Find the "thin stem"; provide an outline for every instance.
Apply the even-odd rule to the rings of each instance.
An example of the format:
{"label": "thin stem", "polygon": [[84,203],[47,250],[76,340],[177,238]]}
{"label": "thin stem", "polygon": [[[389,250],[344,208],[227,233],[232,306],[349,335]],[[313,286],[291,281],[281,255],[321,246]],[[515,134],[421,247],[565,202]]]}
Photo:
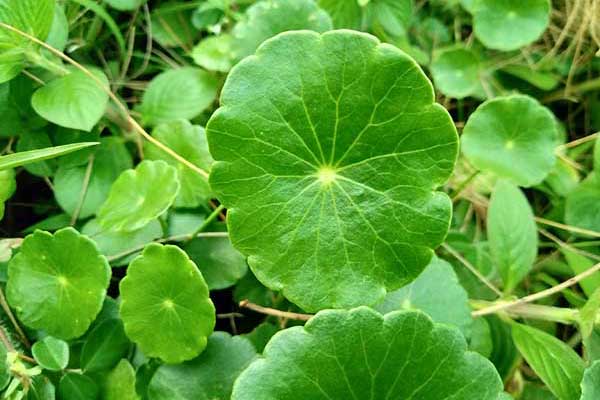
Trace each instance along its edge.
{"label": "thin stem", "polygon": [[15,33],[26,38],[31,41],[45,48],[53,54],[69,63],[78,69],[95,82],[98,87],[106,93],[117,106],[134,129],[137,132],[147,140],[172,157],[182,164],[207,179],[209,174],[201,168],[190,162],[156,139],[144,130],[141,126],[130,114],[127,108],[110,89],[106,87],[102,81],[90,71],[82,65],[68,56],[44,42],[10,25],[0,22],[0,27]]}
{"label": "thin stem", "polygon": [[8,351],[14,352],[16,350],[15,349],[13,345],[10,341],[6,332],[4,329],[4,327],[0,326],[0,340]]}
{"label": "thin stem", "polygon": [[[534,304],[520,304],[505,311],[511,318],[528,318],[532,319],[556,322],[566,324],[573,324],[578,322],[579,311],[575,309],[554,307]],[[475,310],[485,309],[495,304],[494,302],[482,300],[470,300],[469,303]]]}
{"label": "thin stem", "polygon": [[574,285],[584,279],[592,275],[600,270],[600,262],[585,271],[557,285],[547,289],[510,302],[498,302],[491,306],[471,313],[473,317],[477,317],[495,313],[523,304],[533,302],[560,292],[565,289]]}
{"label": "thin stem", "polygon": [[196,237],[207,228],[209,227],[212,222],[216,219],[225,208],[222,204],[215,209],[213,211],[193,233],[194,234],[190,235],[190,240]]}
{"label": "thin stem", "polygon": [[21,342],[28,348],[30,348],[31,344],[28,339],[26,335],[19,325],[17,320],[11,310],[7,302],[2,288],[0,288],[0,305],[3,310],[8,317],[20,338]]}
{"label": "thin stem", "polygon": [[572,232],[595,237],[600,237],[600,232],[589,230],[568,225],[549,220],[539,217],[535,217],[535,221],[542,224],[554,227],[560,229]]}
{"label": "thin stem", "polygon": [[484,284],[489,288],[496,294],[500,297],[504,294],[497,288],[484,276],[467,260],[463,256],[450,246],[445,243],[441,246],[460,262]]}
{"label": "thin stem", "polygon": [[82,208],[85,201],[91,177],[93,171],[95,158],[94,154],[91,154],[88,160],[88,164],[86,168],[82,185],[79,198],[76,209],[74,211],[70,221],[70,225],[74,226],[79,218],[80,213]]}
{"label": "thin stem", "polygon": [[287,312],[271,308],[265,307],[252,303],[248,299],[242,300],[239,304],[240,307],[249,309],[253,311],[267,315],[274,316],[280,318],[290,319],[304,321],[308,321],[314,316],[310,314],[304,314],[291,312]]}
{"label": "thin stem", "polygon": [[[152,243],[162,243],[175,242],[186,241],[191,238],[198,237],[215,238],[228,237],[228,232],[203,232],[205,233],[200,233],[194,236],[193,234],[176,235],[169,237],[153,241]],[[143,244],[117,254],[107,257],[108,262],[112,262],[118,260],[124,257],[142,250],[147,246],[147,244]]]}

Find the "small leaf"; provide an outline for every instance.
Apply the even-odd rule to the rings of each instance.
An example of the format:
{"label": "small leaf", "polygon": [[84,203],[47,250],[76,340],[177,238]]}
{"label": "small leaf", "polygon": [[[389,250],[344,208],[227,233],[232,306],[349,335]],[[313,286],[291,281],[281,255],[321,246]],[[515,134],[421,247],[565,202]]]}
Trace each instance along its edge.
{"label": "small leaf", "polygon": [[148,1],[146,0],[104,0],[108,5],[118,10],[123,11],[132,11],[136,9]]}
{"label": "small leaf", "polygon": [[[573,276],[579,274],[594,266],[596,263],[588,258],[562,246],[561,251],[565,257],[569,266],[573,272]],[[594,274],[580,281],[579,284],[585,293],[589,298],[600,286],[600,274]]]}
{"label": "small leaf", "polygon": [[490,362],[478,354],[467,351],[465,340],[457,329],[434,323],[423,313],[414,311],[391,312],[384,317],[368,308],[362,307],[351,310],[333,310],[321,311],[303,327],[298,326],[284,330],[273,337],[265,349],[264,357],[253,362],[240,376],[234,386],[232,400],[297,399],[300,393],[305,399],[410,399],[434,400],[461,399],[496,400],[502,389],[501,380]]}
{"label": "small leaf", "polygon": [[[29,34],[43,41],[47,38],[51,28],[54,16],[55,0],[0,0],[0,22],[4,23]],[[37,45],[20,35],[5,28],[0,28],[0,83],[5,82],[10,80],[19,74],[25,65],[25,52],[29,49],[36,48]]]}
{"label": "small leaf", "polygon": [[491,197],[487,218],[487,230],[489,242],[495,263],[504,283],[504,293],[511,293],[514,289],[532,269],[538,250],[538,237],[533,212],[525,196],[518,187],[507,181],[500,180],[497,184]]}
{"label": "small leaf", "polygon": [[567,224],[584,229],[600,232],[600,177],[596,174],[590,174],[587,178],[578,185],[575,189],[571,191],[567,197],[565,207],[565,220]]}
{"label": "small leaf", "polygon": [[95,382],[90,377],[73,372],[69,372],[62,377],[59,384],[58,393],[58,398],[68,400],[97,400],[99,393],[99,389]]}
{"label": "small leaf", "polygon": [[35,343],[32,348],[32,353],[36,361],[42,368],[53,371],[59,371],[66,368],[69,360],[69,347],[67,343],[63,341],[50,336],[47,336],[42,340]]}
{"label": "small leaf", "polygon": [[[205,170],[210,170],[213,160],[209,152],[205,131],[202,127],[193,125],[184,119],[159,125],[153,130],[152,135],[159,141],[188,161]],[[181,185],[179,193],[175,201],[175,207],[193,208],[207,204],[212,195],[212,191],[206,178],[182,164],[153,145],[147,142],[145,149],[146,158],[152,160],[163,160],[177,168],[178,175]]]}
{"label": "small leaf", "polygon": [[[90,69],[99,82],[86,75],[83,71],[72,69],[70,73],[62,77],[54,79],[36,91],[31,99],[34,110],[45,119],[60,126],[86,131],[90,131],[95,126],[105,113],[109,98],[105,91],[109,89],[109,83],[104,73],[96,69]],[[105,90],[101,89],[100,84],[104,86]]]}
{"label": "small leaf", "polygon": [[412,0],[368,0],[367,9],[371,19],[370,24],[376,27],[380,26],[388,33],[393,36],[400,37],[406,34],[407,29],[409,28],[412,16],[413,8]]}
{"label": "small leaf", "polygon": [[471,114],[464,128],[461,139],[462,149],[469,161],[480,170],[492,172],[500,177],[509,179],[520,186],[528,187],[540,183],[553,168],[555,161],[555,149],[558,139],[557,125],[551,112],[532,98],[524,95],[511,95],[486,101]]}
{"label": "small leaf", "polygon": [[215,99],[217,92],[218,82],[216,78],[201,69],[190,67],[171,69],[156,76],[150,83],[145,91],[140,109],[144,123],[148,125],[155,125],[180,119],[192,119],[196,117],[212,104]]}
{"label": "small leaf", "polygon": [[438,51],[436,54],[431,65],[431,70],[434,80],[436,88],[445,95],[459,99],[469,96],[472,96],[481,91],[480,71],[481,67],[478,57],[474,51],[464,47],[453,47]]}
{"label": "small leaf", "polygon": [[10,198],[14,193],[16,189],[16,182],[14,170],[8,170],[0,170],[0,221],[4,217],[4,213],[5,207],[4,202]]}
{"label": "small leaf", "polygon": [[222,35],[208,37],[202,40],[193,50],[191,56],[196,64],[206,69],[211,71],[228,72],[233,65],[232,54],[232,45],[233,39],[231,35],[227,34],[220,34]]}
{"label": "small leaf", "polygon": [[238,251],[234,249],[228,238],[200,238],[190,241],[184,248],[185,251],[196,264],[200,270],[207,283],[209,290],[218,290],[227,288],[233,285],[246,274],[247,270],[246,260]]}
{"label": "small leaf", "polygon": [[318,0],[318,5],[326,11],[331,17],[335,28],[345,28],[359,30],[362,24],[363,12],[362,8],[357,0]]}
{"label": "small leaf", "polygon": [[405,309],[416,309],[427,313],[435,322],[453,325],[459,328],[465,337],[469,338],[472,323],[471,310],[466,292],[459,282],[450,264],[445,261],[434,256],[431,262],[419,276],[410,284],[398,290],[389,292],[382,303],[376,306],[377,311],[383,314],[393,311]]}
{"label": "small leaf", "polygon": [[536,373],[558,398],[562,400],[579,400],[581,392],[580,383],[582,379],[585,367],[583,361],[567,344],[548,334],[535,328],[515,323],[512,327],[512,335],[516,345],[527,362]]}
{"label": "small leaf", "polygon": [[176,169],[163,161],[143,161],[134,169],[123,172],[113,184],[109,195],[97,214],[97,221],[103,228],[118,231],[132,232],[141,229],[164,213],[173,203],[179,191],[180,186]]}
{"label": "small leaf", "polygon": [[159,367],[152,379],[148,388],[148,394],[149,400],[169,400],[230,399],[234,381],[239,375],[256,357],[256,352],[250,342],[245,338],[238,336],[233,337],[224,332],[215,332],[208,339],[208,344],[205,351],[196,358],[179,365],[163,365]]}
{"label": "small leaf", "polygon": [[122,358],[126,356],[131,344],[126,335],[123,327],[123,323],[118,319],[110,318],[97,325],[88,335],[82,349],[80,360],[81,368],[86,372],[96,372],[113,368],[119,361]]}
{"label": "small leaf", "polygon": [[234,39],[232,45],[235,59],[238,61],[245,57],[254,53],[262,42],[280,33],[295,30],[312,30],[318,32],[325,32],[332,28],[331,20],[328,14],[316,5],[313,0],[270,0],[268,1],[260,1],[249,7],[241,21],[237,23],[232,32]]}
{"label": "small leaf", "polygon": [[15,309],[19,318],[24,324],[33,329],[40,329],[57,338],[65,340],[81,336],[88,328],[100,310],[105,297],[110,278],[110,269],[107,261],[98,251],[92,241],[81,235],[71,227],[57,231],[54,235],[40,230],[26,237],[22,244],[20,252],[10,261],[8,268],[7,299]]}
{"label": "small leaf", "polygon": [[120,311],[127,336],[139,346],[146,356],[160,358],[168,363],[177,363],[194,358],[205,349],[208,337],[213,330],[215,323],[215,309],[210,299],[206,283],[195,265],[182,250],[174,246],[164,246],[157,244],[149,244],[142,254],[131,263],[127,271],[127,276],[120,282],[120,290],[122,301]]}
{"label": "small leaf", "polygon": [[16,153],[4,156],[0,156],[0,170],[4,170],[18,167],[37,162],[54,158],[80,150],[87,147],[98,145],[100,143],[94,142],[83,142],[79,143],[75,143],[61,146],[57,146],[49,148]]}
{"label": "small leaf", "polygon": [[122,359],[112,371],[108,373],[101,391],[102,392],[101,396],[102,400],[139,400],[135,385],[136,381],[136,376],[135,371],[131,365],[126,359]]}
{"label": "small leaf", "polygon": [[550,73],[536,70],[527,65],[522,65],[512,64],[502,68],[501,71],[509,74],[525,81],[539,89],[546,90],[551,90],[557,87],[560,82],[561,76]]}
{"label": "small leaf", "polygon": [[473,12],[473,28],[476,37],[488,48],[506,51],[516,50],[537,40],[546,29],[549,23],[551,7],[549,0],[529,0],[525,2],[520,1],[476,0]]}
{"label": "small leaf", "polygon": [[580,400],[596,400],[600,398],[600,361],[596,361],[589,367],[585,370],[582,382],[581,383],[582,394]]}
{"label": "small leaf", "polygon": [[[92,158],[88,157],[84,165],[75,165],[69,160],[60,160],[58,169],[54,178],[54,194],[58,203],[65,212],[72,215],[79,209],[79,219],[87,218],[95,214],[108,196],[112,185],[122,172],[132,167],[133,163],[132,158],[126,147],[123,139],[119,137],[107,137],[99,139],[101,143],[93,154]],[[88,166],[92,162],[89,180],[87,182]]]}
{"label": "small leaf", "polygon": [[54,10],[54,16],[53,21],[50,32],[47,37],[46,42],[52,47],[60,51],[64,50],[68,42],[69,34],[69,22],[63,8],[62,4],[56,4]]}
{"label": "small leaf", "polygon": [[319,34],[308,31],[287,32],[267,41],[257,50],[257,56],[247,58],[236,66],[228,76],[221,98],[221,108],[214,113],[207,126],[208,141],[214,162],[209,183],[228,211],[228,225],[233,245],[245,256],[258,279],[273,290],[282,290],[286,297],[307,311],[375,303],[383,298],[387,290],[394,290],[413,281],[429,262],[435,248],[443,241],[449,226],[451,203],[447,196],[435,189],[449,178],[455,162],[457,149],[456,131],[447,112],[435,103],[432,86],[416,63],[401,51],[367,34],[342,30]]}

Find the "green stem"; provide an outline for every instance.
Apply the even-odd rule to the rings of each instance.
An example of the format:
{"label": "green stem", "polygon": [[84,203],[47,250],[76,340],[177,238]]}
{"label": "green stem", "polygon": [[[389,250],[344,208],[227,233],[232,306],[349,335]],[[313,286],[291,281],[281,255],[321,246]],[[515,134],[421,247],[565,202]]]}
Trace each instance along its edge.
{"label": "green stem", "polygon": [[60,63],[57,63],[44,56],[40,52],[34,51],[30,51],[25,54],[28,61],[35,65],[48,71],[58,76],[63,76],[69,74],[70,71]]}
{"label": "green stem", "polygon": [[[523,303],[525,304],[519,304],[499,312],[512,318],[525,318],[548,321],[556,322],[564,324],[573,324],[579,321],[579,311],[576,309],[556,307]],[[497,303],[483,300],[472,300],[469,301],[471,306],[476,310],[484,309],[494,305]]]}
{"label": "green stem", "polygon": [[219,205],[203,222],[200,226],[191,236],[191,238],[192,238],[196,237],[199,233],[203,232],[219,215],[225,208],[223,205]]}

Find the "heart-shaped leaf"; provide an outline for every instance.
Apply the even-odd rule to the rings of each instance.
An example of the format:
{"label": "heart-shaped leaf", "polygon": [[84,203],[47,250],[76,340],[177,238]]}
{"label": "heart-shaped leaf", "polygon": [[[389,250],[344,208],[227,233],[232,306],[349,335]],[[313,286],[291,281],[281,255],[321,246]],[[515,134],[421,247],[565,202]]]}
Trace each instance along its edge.
{"label": "heart-shaped leaf", "polygon": [[[184,119],[159,125],[153,130],[152,135],[159,141],[188,161],[205,170],[209,170],[213,161],[208,149],[205,131],[202,127],[193,125]],[[179,162],[148,142],[145,148],[146,158],[152,160],[163,160],[177,168],[181,187],[175,202],[175,207],[191,208],[206,205],[211,196],[212,192],[205,177],[199,175],[194,171]]]}
{"label": "heart-shaped leaf", "polygon": [[69,347],[67,343],[59,339],[49,336],[47,336],[42,340],[35,343],[32,348],[32,353],[36,361],[42,368],[54,371],[59,371],[67,367],[69,359]]}
{"label": "heart-shaped leaf", "polygon": [[549,25],[551,7],[549,0],[530,0],[526,1],[512,0],[503,1],[493,0],[476,0],[473,8],[473,26],[475,35],[486,47],[503,51],[516,50],[537,40]]}
{"label": "heart-shaped leaf", "polygon": [[472,164],[480,170],[489,171],[501,177],[509,179],[520,186],[528,187],[540,183],[551,171],[555,162],[555,149],[558,139],[558,130],[552,113],[533,98],[523,95],[511,95],[513,96],[500,97],[487,101],[478,107],[470,116],[464,128],[461,140],[462,151]]}
{"label": "heart-shaped leaf", "polygon": [[242,61],[229,75],[222,94],[221,108],[214,113],[207,127],[210,150],[215,160],[210,178],[211,186],[228,209],[229,230],[234,246],[249,258],[249,264],[260,281],[273,289],[282,290],[285,296],[306,310],[372,304],[383,298],[387,290],[397,289],[413,280],[429,262],[433,248],[440,244],[447,232],[452,208],[448,196],[434,190],[446,181],[453,169],[457,151],[456,131],[448,113],[435,103],[432,86],[415,62],[402,52],[366,34],[347,31],[334,31],[323,34],[303,31],[281,34],[262,45],[255,56]]}
{"label": "heart-shaped leaf", "polygon": [[238,336],[233,337],[224,332],[215,332],[208,339],[208,344],[205,351],[196,358],[180,365],[163,365],[158,368],[152,379],[148,388],[149,400],[171,400],[230,399],[234,381],[239,375],[256,357],[256,352],[250,342],[245,338]]}
{"label": "heart-shaped leaf", "polygon": [[161,215],[172,205],[179,191],[180,186],[176,169],[163,161],[143,161],[134,169],[123,172],[113,184],[109,195],[97,214],[97,221],[103,228],[118,231],[132,232],[141,229]]}
{"label": "heart-shaped leaf", "polygon": [[215,323],[215,309],[210,299],[207,286],[201,274],[195,265],[182,250],[175,246],[164,246],[157,244],[149,244],[142,254],[131,263],[127,271],[127,276],[120,282],[120,290],[122,301],[120,311],[127,336],[139,346],[146,356],[159,357],[168,363],[177,363],[194,358],[205,349],[208,337],[213,330]]}
{"label": "heart-shaped leaf", "polygon": [[[109,88],[109,83],[104,73],[95,69],[90,70],[100,83],[97,82],[82,71],[74,69],[68,74],[51,81],[36,91],[31,100],[34,110],[45,119],[60,126],[86,131],[90,131],[95,126],[105,113],[109,98],[105,91]],[[105,90],[101,89],[100,84],[104,86]]]}
{"label": "heart-shaped leaf", "polygon": [[384,317],[368,308],[363,307],[349,311],[331,310],[320,312],[303,327],[298,326],[284,330],[273,337],[265,349],[264,357],[253,362],[240,376],[234,386],[232,400],[298,399],[300,394],[303,399],[349,399],[496,400],[503,389],[501,380],[491,363],[479,354],[467,351],[466,342],[458,330],[442,325],[434,324],[424,313],[413,311],[392,312]]}
{"label": "heart-shaped leaf", "polygon": [[40,230],[26,237],[22,244],[20,252],[10,261],[8,268],[7,298],[11,306],[14,307],[20,320],[30,328],[43,330],[53,336],[64,340],[79,337],[86,331],[100,310],[105,297],[110,278],[110,269],[107,261],[98,251],[93,242],[72,228],[67,228],[57,231],[54,235]]}

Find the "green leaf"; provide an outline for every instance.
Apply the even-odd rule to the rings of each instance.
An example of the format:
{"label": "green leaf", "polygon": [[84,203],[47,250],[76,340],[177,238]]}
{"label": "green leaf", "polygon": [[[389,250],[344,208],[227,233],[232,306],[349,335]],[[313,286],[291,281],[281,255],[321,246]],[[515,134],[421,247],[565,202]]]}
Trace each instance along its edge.
{"label": "green leaf", "polygon": [[[72,68],[70,74],[54,79],[36,91],[31,99],[34,110],[41,116],[52,123],[65,127],[86,131],[90,131],[99,121],[105,113],[108,103],[109,97],[105,90],[109,90],[109,83],[104,73],[96,69],[90,69],[99,82],[97,82],[82,71]],[[103,85],[105,89],[100,88],[99,84]]]}
{"label": "green leaf", "polygon": [[393,36],[399,37],[405,35],[411,21],[413,10],[412,0],[368,0],[367,9],[371,19],[371,25],[380,26],[388,33]]}
{"label": "green leaf", "polygon": [[237,283],[247,272],[247,265],[244,256],[234,249],[228,238],[199,238],[189,242],[184,249],[200,270],[207,283],[209,290],[218,290],[227,288]]}
{"label": "green leaf", "polygon": [[98,145],[100,143],[94,142],[83,142],[79,143],[76,143],[60,146],[11,154],[4,156],[0,156],[0,171],[3,170],[14,168],[41,161],[51,159],[77,151],[87,147]]}
{"label": "green leaf", "polygon": [[128,337],[137,344],[146,356],[160,358],[168,363],[177,363],[194,358],[205,349],[208,337],[213,330],[215,323],[215,309],[210,299],[206,283],[195,265],[182,250],[174,246],[164,246],[157,244],[149,244],[143,253],[130,264],[126,277],[120,282],[120,291],[122,300],[120,312]]}
{"label": "green leaf", "polygon": [[465,337],[469,337],[472,323],[471,310],[466,292],[459,282],[457,277],[449,263],[434,256],[431,262],[421,274],[410,284],[398,290],[388,293],[381,304],[377,305],[376,310],[384,314],[393,311],[404,309],[416,309],[427,313],[435,322],[453,325],[459,328]]}
{"label": "green leaf", "polygon": [[[112,231],[103,229],[98,223],[96,219],[92,219],[84,225],[81,231],[95,242],[102,254],[111,259],[133,249],[144,245],[162,237],[163,233],[160,222],[157,220],[152,221],[142,228],[138,230],[129,232]],[[112,266],[120,266],[128,264],[137,254],[132,253],[115,261],[111,260]]]}
{"label": "green leaf", "polygon": [[555,149],[558,138],[557,125],[551,112],[532,98],[524,95],[511,95],[486,101],[473,112],[465,125],[461,139],[462,150],[471,163],[480,170],[492,172],[500,177],[509,179],[520,186],[528,187],[540,183],[553,168],[555,161]]}
{"label": "green leaf", "polygon": [[32,347],[31,351],[35,359],[40,366],[45,369],[55,371],[59,371],[67,367],[69,359],[69,347],[67,343],[62,340],[49,336],[47,336],[42,340],[35,343]]}
{"label": "green leaf", "polygon": [[[132,167],[133,162],[122,138],[118,137],[107,137],[99,139],[101,143],[93,155],[93,159],[88,158],[85,164],[73,166],[71,160],[61,160],[60,164],[54,179],[54,194],[58,203],[65,212],[72,215],[79,209],[79,219],[90,217],[95,214],[108,196],[112,185],[122,172]],[[93,163],[86,190],[84,191],[88,169],[89,160]]]}
{"label": "green leaf", "polygon": [[[164,1],[157,7],[152,7],[151,19],[152,29],[152,39],[159,43],[162,47],[180,47],[187,51],[192,47],[199,32],[192,23],[193,10],[196,8],[199,2],[191,3],[186,0],[178,0],[176,1]],[[241,2],[238,0],[236,4]]]}
{"label": "green leaf", "polygon": [[436,88],[444,95],[460,99],[477,94],[481,91],[480,71],[481,69],[479,59],[474,51],[465,47],[452,47],[441,50],[436,53],[431,66],[431,70]]}
{"label": "green leaf", "polygon": [[332,29],[332,23],[328,14],[316,5],[313,0],[264,0],[256,3],[247,10],[244,17],[234,28],[232,33],[234,38],[232,45],[236,61],[254,53],[262,42],[282,32],[294,30],[312,30],[318,32],[322,32]]}
{"label": "green leaf", "polygon": [[300,395],[306,399],[417,399],[427,400],[460,399],[496,400],[502,389],[502,382],[490,362],[478,354],[466,351],[466,342],[457,329],[434,323],[424,313],[413,311],[393,312],[384,317],[368,308],[362,307],[354,310],[335,310],[321,311],[303,327],[299,326],[287,329],[274,336],[265,349],[264,357],[252,363],[240,376],[234,386],[232,400],[297,399]]}
{"label": "green leaf", "polygon": [[58,230],[54,235],[40,230],[26,237],[22,244],[20,251],[10,262],[8,268],[7,298],[10,304],[16,311],[21,322],[33,329],[40,329],[57,338],[65,340],[81,336],[88,328],[100,310],[105,297],[110,278],[110,269],[107,261],[98,251],[92,241],[81,235],[71,227]]}
{"label": "green leaf", "polygon": [[68,42],[69,32],[69,22],[66,16],[62,5],[56,3],[54,10],[54,14],[52,26],[47,38],[46,42],[51,46],[56,49],[60,51],[64,50]]}
{"label": "green leaf", "polygon": [[363,9],[359,4],[358,0],[318,0],[319,6],[325,10],[331,17],[335,28],[346,28],[359,30],[361,28],[363,16]]}
{"label": "green leaf", "polygon": [[216,96],[219,83],[215,77],[200,69],[191,67],[186,67],[177,69],[172,69],[162,73],[153,78],[145,91],[140,109],[144,123],[148,125],[155,125],[180,119],[192,119],[196,117],[212,104]]}
{"label": "green leaf", "polygon": [[600,398],[600,361],[596,361],[589,367],[585,370],[582,382],[581,383],[582,394],[580,400],[595,400]]}
{"label": "green leaf", "polygon": [[121,53],[124,54],[127,52],[125,40],[119,28],[119,27],[111,16],[101,4],[99,4],[93,0],[69,0],[76,3],[94,12],[97,16],[99,18],[103,20],[115,38],[119,46]]}
{"label": "green leaf", "polygon": [[146,0],[104,0],[108,5],[118,10],[123,11],[132,11],[136,9],[148,1]]}
{"label": "green leaf", "polygon": [[141,229],[167,211],[173,203],[179,191],[180,185],[176,169],[163,161],[143,161],[136,168],[123,172],[113,184],[109,195],[97,214],[97,221],[101,227],[116,231],[132,232]]}
{"label": "green leaf", "polygon": [[580,310],[579,315],[579,321],[581,336],[585,346],[586,340],[592,335],[596,322],[596,318],[600,309],[600,289],[597,289],[596,291],[589,295],[589,299],[585,304]]}
{"label": "green leaf", "polygon": [[533,212],[525,196],[517,186],[505,180],[499,180],[491,197],[487,218],[487,235],[494,260],[504,284],[504,293],[511,293],[516,286],[526,277],[531,270],[537,256],[538,248],[538,242],[537,227],[535,223]]}
{"label": "green leaf", "polygon": [[90,377],[73,372],[69,372],[62,377],[59,384],[58,393],[58,398],[68,400],[97,400],[99,393],[99,389],[95,382]]}
{"label": "green leaf", "polygon": [[[586,257],[572,251],[565,247],[561,247],[561,251],[565,257],[569,266],[572,270],[574,275],[582,273],[596,264],[597,263]],[[600,275],[594,274],[580,281],[579,284],[585,293],[589,298],[600,286]]]}
{"label": "green leaf", "polygon": [[490,328],[492,343],[492,352],[489,358],[494,364],[503,381],[508,381],[512,376],[515,369],[517,368],[521,361],[518,350],[513,342],[511,329],[509,325],[504,322],[494,315],[485,318]]}
{"label": "green leaf", "polygon": [[208,37],[204,39],[196,46],[194,48],[191,55],[196,64],[208,70],[223,72],[228,72],[233,65],[232,54],[232,47],[233,37],[228,34],[220,34],[222,35]]}
{"label": "green leaf", "polygon": [[[44,131],[24,131],[19,136],[19,140],[16,147],[18,153],[49,148],[53,147],[53,144],[48,134]],[[49,160],[32,163],[24,166],[25,170],[31,174],[42,177],[50,177],[55,173],[56,167],[56,160]]]}
{"label": "green leaf", "polygon": [[136,386],[135,388],[136,378],[135,371],[131,365],[126,359],[122,359],[118,364],[106,377],[104,384],[101,389],[101,400],[138,400],[140,398],[136,392]]}
{"label": "green leaf", "polygon": [[600,177],[596,176],[599,174],[590,174],[587,178],[578,185],[567,197],[565,207],[565,220],[567,224],[584,229],[600,232]]}
{"label": "green leaf", "polygon": [[485,318],[477,318],[473,320],[469,344],[469,349],[477,352],[489,359],[493,350],[493,345],[490,328],[489,324]]}
{"label": "green leaf", "polygon": [[526,65],[520,65],[514,64],[503,67],[501,71],[509,74],[523,80],[540,89],[545,90],[551,90],[557,87],[560,82],[560,76],[548,72],[538,71]]}
{"label": "green leaf", "polygon": [[600,135],[599,133],[598,137],[595,142],[594,153],[594,169],[596,173],[596,176],[597,180],[600,180]]}
{"label": "green leaf", "polygon": [[113,368],[121,359],[126,356],[130,348],[131,344],[126,335],[124,330],[123,323],[118,319],[114,318],[110,318],[97,325],[88,335],[82,349],[80,360],[81,368],[86,372],[96,372]]}
{"label": "green leaf", "polygon": [[[185,120],[179,120],[157,126],[152,132],[152,136],[185,159],[204,170],[210,170],[213,160],[209,152],[205,132],[202,127],[193,125]],[[212,196],[212,192],[206,178],[182,164],[149,142],[146,142],[145,149],[146,158],[152,160],[163,160],[176,168],[181,185],[179,193],[175,201],[175,207],[194,208],[202,205],[206,205]]]}
{"label": "green leaf", "polygon": [[238,336],[233,337],[224,332],[215,332],[208,339],[208,344],[205,351],[195,359],[178,365],[163,365],[159,367],[152,379],[148,388],[148,394],[149,400],[199,400],[230,399],[233,385],[235,380],[239,375],[256,357],[256,352],[251,343],[245,338]]}
{"label": "green leaf", "polygon": [[578,400],[581,393],[580,383],[582,379],[585,367],[583,361],[567,344],[548,334],[535,328],[515,323],[512,327],[512,336],[517,347],[529,365],[558,398],[562,400]]}
{"label": "green leaf", "polygon": [[5,209],[4,202],[10,198],[14,193],[16,189],[16,183],[15,174],[13,170],[0,170],[0,221],[4,216],[4,211]]}
{"label": "green leaf", "polygon": [[265,347],[270,340],[280,329],[272,323],[264,322],[260,324],[250,332],[242,335],[252,342],[257,352],[262,353]]}
{"label": "green leaf", "polygon": [[473,25],[475,36],[488,48],[506,51],[515,50],[532,43],[538,39],[546,29],[549,23],[551,7],[549,0],[529,0],[525,2],[517,0],[477,0],[474,8]]}
{"label": "green leaf", "polygon": [[258,279],[272,289],[282,290],[285,296],[307,311],[375,303],[383,298],[387,290],[393,290],[413,281],[429,262],[434,248],[441,243],[448,229],[451,207],[448,196],[434,190],[446,181],[454,166],[457,149],[456,131],[448,113],[435,103],[432,86],[415,62],[399,50],[366,34],[347,31],[334,31],[323,34],[304,31],[283,33],[260,47],[256,56],[242,61],[229,75],[222,94],[221,108],[214,113],[207,127],[210,150],[217,162],[213,166],[210,179],[211,186],[228,210],[228,223],[232,244],[247,257]]}
{"label": "green leaf", "polygon": [[[51,28],[54,16],[55,0],[0,0],[0,22],[4,23],[29,34],[43,41],[47,38]],[[26,38],[16,33],[4,28],[0,28],[0,83],[10,80],[19,74],[24,67],[25,63],[25,52],[38,46]]]}

